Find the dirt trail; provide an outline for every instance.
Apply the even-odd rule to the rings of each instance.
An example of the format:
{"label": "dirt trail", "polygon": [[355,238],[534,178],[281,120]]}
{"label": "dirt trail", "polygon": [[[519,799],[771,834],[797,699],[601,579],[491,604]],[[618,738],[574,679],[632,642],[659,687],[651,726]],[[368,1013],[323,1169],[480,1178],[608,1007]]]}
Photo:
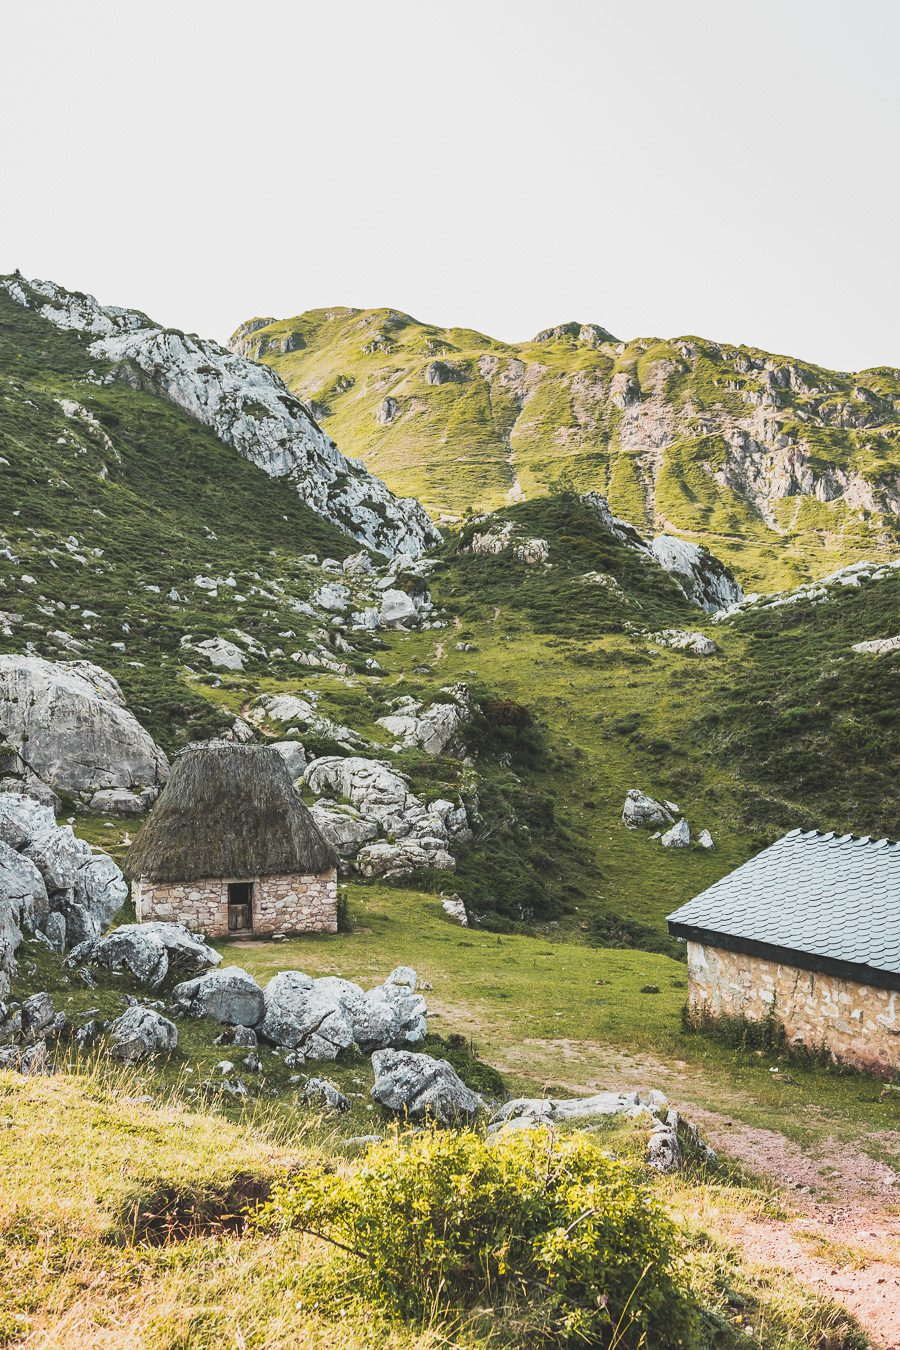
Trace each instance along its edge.
{"label": "dirt trail", "polygon": [[[726,1232],[752,1262],[769,1267],[779,1265],[820,1294],[831,1297],[854,1315],[878,1350],[900,1350],[900,1167],[879,1161],[858,1145],[833,1138],[820,1138],[814,1146],[801,1146],[777,1131],[748,1125],[726,1113],[700,1106],[698,1099],[715,1099],[715,1090],[703,1074],[680,1062],[662,1063],[648,1056],[629,1055],[606,1045],[563,1039],[526,1041],[488,1056],[501,1072],[545,1083],[548,1094],[587,1093],[603,1088],[660,1087],[678,1109],[699,1126],[703,1137],[719,1151],[774,1184],[787,1218],[762,1220],[737,1214],[728,1220]],[[900,1160],[900,1134],[874,1131],[869,1141],[883,1152],[894,1148]],[[479,1030],[469,1010],[469,1031],[480,1040]],[[456,1025],[463,1009],[447,1010]]]}

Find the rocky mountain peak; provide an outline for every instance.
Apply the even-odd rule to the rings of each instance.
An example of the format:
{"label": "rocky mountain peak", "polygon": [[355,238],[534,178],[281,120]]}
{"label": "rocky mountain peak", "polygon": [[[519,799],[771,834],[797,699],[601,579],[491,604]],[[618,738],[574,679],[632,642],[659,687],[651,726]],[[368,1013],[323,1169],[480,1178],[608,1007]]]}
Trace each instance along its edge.
{"label": "rocky mountain peak", "polygon": [[576,320],[542,330],[532,339],[535,344],[561,340],[570,337],[587,346],[596,347],[604,343],[616,343],[620,341],[607,330],[599,325],[593,323],[583,324]]}

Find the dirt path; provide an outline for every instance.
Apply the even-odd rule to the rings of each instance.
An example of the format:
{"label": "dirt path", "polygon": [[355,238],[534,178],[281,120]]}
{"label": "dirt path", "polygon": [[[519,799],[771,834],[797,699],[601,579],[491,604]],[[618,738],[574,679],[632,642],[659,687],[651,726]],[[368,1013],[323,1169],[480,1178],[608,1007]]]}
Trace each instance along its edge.
{"label": "dirt path", "polygon": [[[699,1126],[705,1140],[753,1173],[774,1184],[787,1217],[760,1220],[736,1213],[728,1219],[725,1231],[754,1264],[783,1267],[811,1288],[848,1308],[879,1350],[900,1350],[900,1170],[876,1159],[858,1145],[827,1137],[803,1147],[775,1130],[750,1126],[724,1112],[699,1105],[715,1093],[705,1076],[681,1062],[664,1063],[599,1044],[561,1039],[525,1041],[488,1057],[503,1072],[543,1083],[549,1094],[586,1093],[603,1088],[660,1087],[678,1109]],[[895,1147],[900,1159],[900,1135],[882,1131],[869,1140],[883,1150]],[[455,1024],[462,1010],[454,1007],[452,1014]]]}
{"label": "dirt path", "polygon": [[685,1103],[693,1120],[699,1125],[705,1138],[721,1151],[774,1182],[789,1216],[783,1220],[758,1220],[735,1216],[727,1231],[752,1262],[767,1266],[782,1266],[807,1285],[847,1307],[880,1350],[900,1350],[900,1173],[842,1141],[825,1138],[813,1149],[802,1148],[778,1132],[744,1125],[726,1116]]}

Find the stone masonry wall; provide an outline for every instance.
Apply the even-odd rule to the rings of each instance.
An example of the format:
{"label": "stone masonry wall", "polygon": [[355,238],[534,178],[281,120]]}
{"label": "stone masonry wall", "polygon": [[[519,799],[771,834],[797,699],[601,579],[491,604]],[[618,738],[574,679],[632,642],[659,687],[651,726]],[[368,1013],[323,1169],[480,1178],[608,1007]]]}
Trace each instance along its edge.
{"label": "stone masonry wall", "polygon": [[737,1016],[759,1021],[772,1014],[785,1028],[789,1042],[813,1049],[825,1048],[837,1059],[864,1069],[900,1072],[900,993],[688,941],[689,1001],[691,1012],[711,1016]]}
{"label": "stone masonry wall", "polygon": [[[333,870],[322,874],[299,874],[253,878],[252,929],[247,932],[253,936],[337,931],[337,873]],[[137,921],[153,920],[179,923],[191,930],[215,937],[228,936],[228,878],[179,883],[154,883],[138,879],[131,886]]]}

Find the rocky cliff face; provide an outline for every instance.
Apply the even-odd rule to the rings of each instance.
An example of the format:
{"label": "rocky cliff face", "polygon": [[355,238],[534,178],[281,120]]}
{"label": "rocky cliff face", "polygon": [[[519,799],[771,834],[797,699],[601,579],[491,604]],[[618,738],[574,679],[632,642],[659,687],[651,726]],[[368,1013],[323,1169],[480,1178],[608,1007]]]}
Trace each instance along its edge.
{"label": "rocky cliff face", "polygon": [[77,331],[91,337],[90,352],[104,367],[103,380],[121,379],[165,397],[210,429],[222,440],[273,477],[289,479],[306,505],[360,542],[383,553],[416,556],[440,537],[419,502],[398,498],[360,464],[342,454],[298,399],[291,395],[274,372],[230,352],[211,341],[159,327],[139,312],[101,305],[91,296],[71,293],[53,283],[12,276],[0,282],[12,299],[59,327]]}
{"label": "rocky cliff face", "polygon": [[[239,327],[230,345],[276,368],[295,393],[318,400],[327,422],[397,489],[413,492],[433,511],[460,514],[469,506],[486,509],[543,493],[561,478],[577,490],[603,492],[616,512],[649,532],[694,531],[702,535],[852,536],[863,547],[900,538],[900,372],[886,368],[848,375],[749,348],[691,338],[620,341],[596,325],[566,324],[545,330],[532,341],[512,346],[467,330],[433,329],[395,311],[328,310]],[[434,379],[437,366],[452,371],[452,378]]]}

